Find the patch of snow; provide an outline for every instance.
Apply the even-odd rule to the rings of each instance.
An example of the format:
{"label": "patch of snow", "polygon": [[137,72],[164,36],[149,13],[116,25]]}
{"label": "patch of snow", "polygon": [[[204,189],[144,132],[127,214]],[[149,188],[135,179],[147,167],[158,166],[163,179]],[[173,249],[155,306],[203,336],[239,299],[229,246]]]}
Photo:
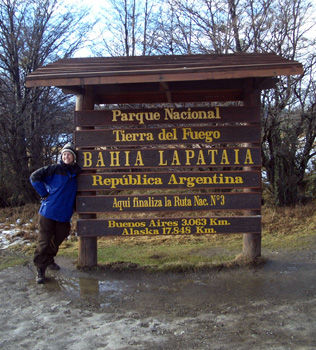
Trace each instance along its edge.
{"label": "patch of snow", "polygon": [[[26,240],[21,233],[21,227],[17,227],[16,225],[12,224],[9,225],[0,223],[0,249],[6,249],[15,245],[19,245],[30,244],[30,242],[27,238]],[[21,225],[23,226],[27,226],[30,224],[24,224],[26,225]],[[19,219],[16,221],[20,223]]]}

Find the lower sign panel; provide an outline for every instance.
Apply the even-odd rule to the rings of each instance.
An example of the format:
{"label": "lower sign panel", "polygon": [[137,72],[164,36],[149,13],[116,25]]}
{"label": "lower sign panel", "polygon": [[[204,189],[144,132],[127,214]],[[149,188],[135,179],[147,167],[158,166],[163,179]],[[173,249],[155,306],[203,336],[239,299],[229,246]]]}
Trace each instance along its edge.
{"label": "lower sign panel", "polygon": [[261,216],[252,216],[248,217],[212,217],[190,218],[164,218],[146,219],[122,220],[118,219],[98,220],[78,220],[77,224],[78,236],[143,236],[166,235],[179,235],[202,234],[220,234],[243,233],[261,233]]}
{"label": "lower sign panel", "polygon": [[180,195],[162,195],[116,196],[77,196],[77,210],[78,214],[89,213],[116,212],[120,213],[129,212],[139,212],[186,211],[209,210],[261,210],[261,193],[226,193],[195,194]]}

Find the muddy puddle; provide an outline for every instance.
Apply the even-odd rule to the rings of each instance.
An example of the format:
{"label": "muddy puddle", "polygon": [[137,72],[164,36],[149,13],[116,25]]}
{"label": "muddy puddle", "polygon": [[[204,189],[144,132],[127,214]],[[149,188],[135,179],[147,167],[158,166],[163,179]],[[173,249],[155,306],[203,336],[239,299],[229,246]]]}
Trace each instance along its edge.
{"label": "muddy puddle", "polygon": [[[95,309],[110,307],[119,300],[123,303],[127,301],[131,304],[136,304],[140,307],[150,306],[151,310],[161,309],[161,302],[164,302],[166,295],[169,303],[187,305],[199,308],[211,303],[238,303],[245,299],[252,300],[268,299],[281,300],[297,299],[308,295],[316,297],[316,279],[310,276],[316,277],[315,262],[314,258],[309,261],[297,259],[284,260],[275,256],[267,260],[266,264],[260,267],[230,269],[214,272],[186,273],[148,273],[133,271],[112,272],[108,271],[84,272],[76,270],[72,267],[64,268],[59,271],[51,271],[47,272],[48,280],[43,289],[49,293],[64,293],[70,300],[83,302],[88,299]],[[29,283],[35,285],[34,278]]]}
{"label": "muddy puddle", "polygon": [[0,348],[8,350],[24,349],[41,350],[84,350],[88,349],[107,350],[231,350],[273,349],[278,350],[316,350],[316,251],[288,255],[281,253],[269,254],[267,263],[259,268],[241,268],[195,273],[147,273],[136,271],[78,271],[72,263],[59,256],[57,261],[62,267],[61,271],[47,272],[48,282],[44,285],[36,285],[35,280],[35,271],[32,265],[6,269],[0,272],[0,297],[1,309]]}

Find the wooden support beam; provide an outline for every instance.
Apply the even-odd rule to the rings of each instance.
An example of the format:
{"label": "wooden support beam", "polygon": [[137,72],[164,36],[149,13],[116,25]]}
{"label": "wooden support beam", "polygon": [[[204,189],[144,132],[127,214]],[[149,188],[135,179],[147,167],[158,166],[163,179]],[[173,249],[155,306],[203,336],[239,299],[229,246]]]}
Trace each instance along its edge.
{"label": "wooden support beam", "polygon": [[[260,120],[260,98],[261,90],[254,88],[254,82],[250,79],[245,81],[244,92],[244,103],[246,107],[254,107],[254,112],[258,116],[254,119]],[[261,234],[256,234],[248,233],[243,235],[243,247],[242,256],[250,258],[256,258],[261,256]],[[257,215],[261,215],[261,210],[250,210],[243,213],[247,216]],[[258,192],[258,189],[247,188],[243,192]],[[244,171],[251,171],[255,169],[251,167],[244,167]],[[255,145],[250,143],[251,144],[247,144],[247,148]]]}
{"label": "wooden support beam", "polygon": [[[92,267],[97,265],[97,237],[92,236],[90,237],[83,236],[79,237],[78,256],[78,267]],[[82,95],[78,95],[76,99],[76,111],[93,110],[94,108],[94,94],[93,87],[86,87]],[[96,219],[96,214],[80,214],[78,219]],[[91,127],[81,127],[77,130],[84,130],[91,129]],[[91,195],[96,195],[93,192],[89,193]]]}
{"label": "wooden support beam", "polygon": [[168,83],[164,82],[160,82],[160,86],[161,85],[163,89],[166,94],[168,103],[172,103],[172,99],[171,94]]}

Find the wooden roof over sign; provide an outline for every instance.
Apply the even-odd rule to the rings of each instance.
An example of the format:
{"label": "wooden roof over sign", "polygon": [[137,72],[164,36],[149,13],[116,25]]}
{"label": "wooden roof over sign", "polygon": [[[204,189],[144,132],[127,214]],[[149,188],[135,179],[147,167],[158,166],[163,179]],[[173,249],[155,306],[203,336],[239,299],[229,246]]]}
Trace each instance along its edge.
{"label": "wooden roof over sign", "polygon": [[80,58],[62,59],[36,70],[28,75],[26,79],[26,87],[33,87],[56,86],[62,88],[65,93],[76,94],[84,93],[84,87],[89,86],[94,88],[95,103],[106,103],[187,102],[225,100],[240,100],[244,79],[250,79],[260,88],[265,88],[264,84],[273,77],[284,75],[295,75],[304,73],[301,63],[283,58],[274,54],[235,54],[221,55],[209,54],[207,55],[158,56],[110,57]]}

